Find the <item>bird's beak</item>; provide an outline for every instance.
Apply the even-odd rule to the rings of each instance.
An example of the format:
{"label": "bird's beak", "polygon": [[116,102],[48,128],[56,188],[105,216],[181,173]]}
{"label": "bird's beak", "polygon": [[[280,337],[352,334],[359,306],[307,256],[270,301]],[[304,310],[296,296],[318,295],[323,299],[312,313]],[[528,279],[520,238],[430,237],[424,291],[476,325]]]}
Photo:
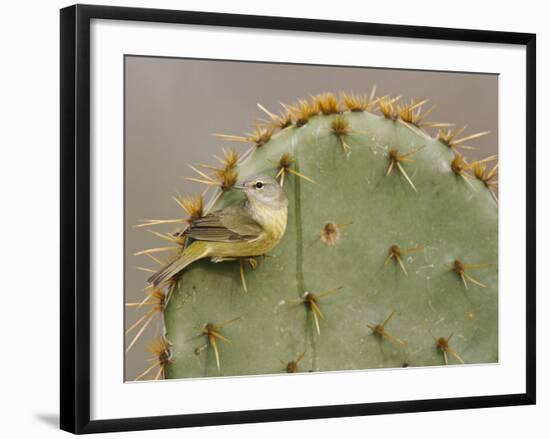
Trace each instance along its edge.
{"label": "bird's beak", "polygon": [[233,187],[233,189],[240,190],[245,190],[246,188],[246,186],[242,184],[241,185],[235,184]]}

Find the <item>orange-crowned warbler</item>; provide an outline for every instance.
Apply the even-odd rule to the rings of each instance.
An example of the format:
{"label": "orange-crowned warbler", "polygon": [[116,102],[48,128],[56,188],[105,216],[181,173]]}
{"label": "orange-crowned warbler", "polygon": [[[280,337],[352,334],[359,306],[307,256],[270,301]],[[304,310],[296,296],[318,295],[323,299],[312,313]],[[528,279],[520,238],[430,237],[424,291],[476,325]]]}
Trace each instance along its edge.
{"label": "orange-crowned warbler", "polygon": [[230,205],[220,210],[212,212],[193,221],[185,233],[190,242],[177,259],[149,278],[149,282],[156,285],[171,278],[196,260],[209,257],[215,262],[262,255],[274,248],[281,240],[285,232],[287,221],[287,210],[288,200],[282,188],[274,178],[263,175],[257,175],[247,179],[240,185],[234,185],[235,189],[242,190],[246,196],[244,200]]}

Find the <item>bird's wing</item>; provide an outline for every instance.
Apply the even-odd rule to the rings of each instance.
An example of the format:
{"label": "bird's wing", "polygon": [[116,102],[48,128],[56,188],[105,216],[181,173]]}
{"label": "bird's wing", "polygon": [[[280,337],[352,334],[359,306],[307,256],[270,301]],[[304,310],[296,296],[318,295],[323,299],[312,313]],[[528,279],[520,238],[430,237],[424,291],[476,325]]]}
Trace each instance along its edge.
{"label": "bird's wing", "polygon": [[238,203],[227,207],[221,210],[213,212],[201,218],[194,220],[186,235],[195,240],[203,241],[226,242],[230,242],[255,239],[261,234],[263,230],[261,226],[251,218],[243,203]]}

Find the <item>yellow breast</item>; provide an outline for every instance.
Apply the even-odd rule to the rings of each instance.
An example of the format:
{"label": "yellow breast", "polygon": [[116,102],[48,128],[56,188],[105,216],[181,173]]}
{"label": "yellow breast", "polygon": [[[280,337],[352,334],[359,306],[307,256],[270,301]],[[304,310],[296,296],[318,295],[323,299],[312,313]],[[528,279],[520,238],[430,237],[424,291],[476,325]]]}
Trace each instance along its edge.
{"label": "yellow breast", "polygon": [[262,225],[264,232],[257,238],[248,243],[253,246],[258,255],[263,254],[269,251],[279,243],[285,233],[287,224],[287,208],[286,207],[278,209],[258,207],[255,211],[255,219]]}
{"label": "yellow breast", "polygon": [[287,222],[287,207],[286,206],[276,209],[269,207],[255,206],[254,213],[255,220],[263,227],[267,239],[274,240],[277,244],[285,233]]}

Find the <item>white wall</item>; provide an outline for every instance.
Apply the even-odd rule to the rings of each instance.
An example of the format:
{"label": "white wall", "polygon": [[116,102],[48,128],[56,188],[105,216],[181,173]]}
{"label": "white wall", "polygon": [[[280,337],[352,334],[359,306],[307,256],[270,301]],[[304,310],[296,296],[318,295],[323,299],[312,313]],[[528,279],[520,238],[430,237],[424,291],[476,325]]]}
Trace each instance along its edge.
{"label": "white wall", "polygon": [[[28,0],[3,4],[1,20],[0,109],[0,147],[2,151],[0,173],[1,226],[0,245],[0,267],[4,281],[0,287],[3,309],[0,315],[1,335],[0,387],[1,417],[0,430],[6,438],[34,435],[45,438],[64,435],[56,428],[58,405],[58,183],[58,63],[58,10],[70,2]],[[456,2],[395,0],[377,3],[339,0],[334,2],[278,0],[269,2],[239,0],[167,1],[105,1],[91,3],[241,13],[453,27],[477,28],[538,33],[538,124],[539,166],[538,197],[539,249],[550,246],[550,232],[539,226],[550,221],[550,208],[542,204],[550,184],[550,177],[542,178],[545,162],[550,163],[549,149],[541,147],[549,142],[542,124],[550,114],[542,104],[550,99],[549,85],[542,79],[548,76],[550,29],[547,25],[543,1],[514,2],[512,8],[499,1],[466,1]],[[267,437],[337,437],[343,434],[355,437],[388,438],[457,438],[522,436],[530,432],[550,430],[543,416],[550,409],[549,380],[542,372],[538,374],[539,406],[340,419],[206,428],[193,430],[131,433],[135,437],[179,437],[183,434],[190,438]],[[549,302],[544,293],[549,290],[550,283],[544,272],[549,259],[539,250],[538,317],[539,372],[548,368],[548,340],[550,325],[542,319]]]}

